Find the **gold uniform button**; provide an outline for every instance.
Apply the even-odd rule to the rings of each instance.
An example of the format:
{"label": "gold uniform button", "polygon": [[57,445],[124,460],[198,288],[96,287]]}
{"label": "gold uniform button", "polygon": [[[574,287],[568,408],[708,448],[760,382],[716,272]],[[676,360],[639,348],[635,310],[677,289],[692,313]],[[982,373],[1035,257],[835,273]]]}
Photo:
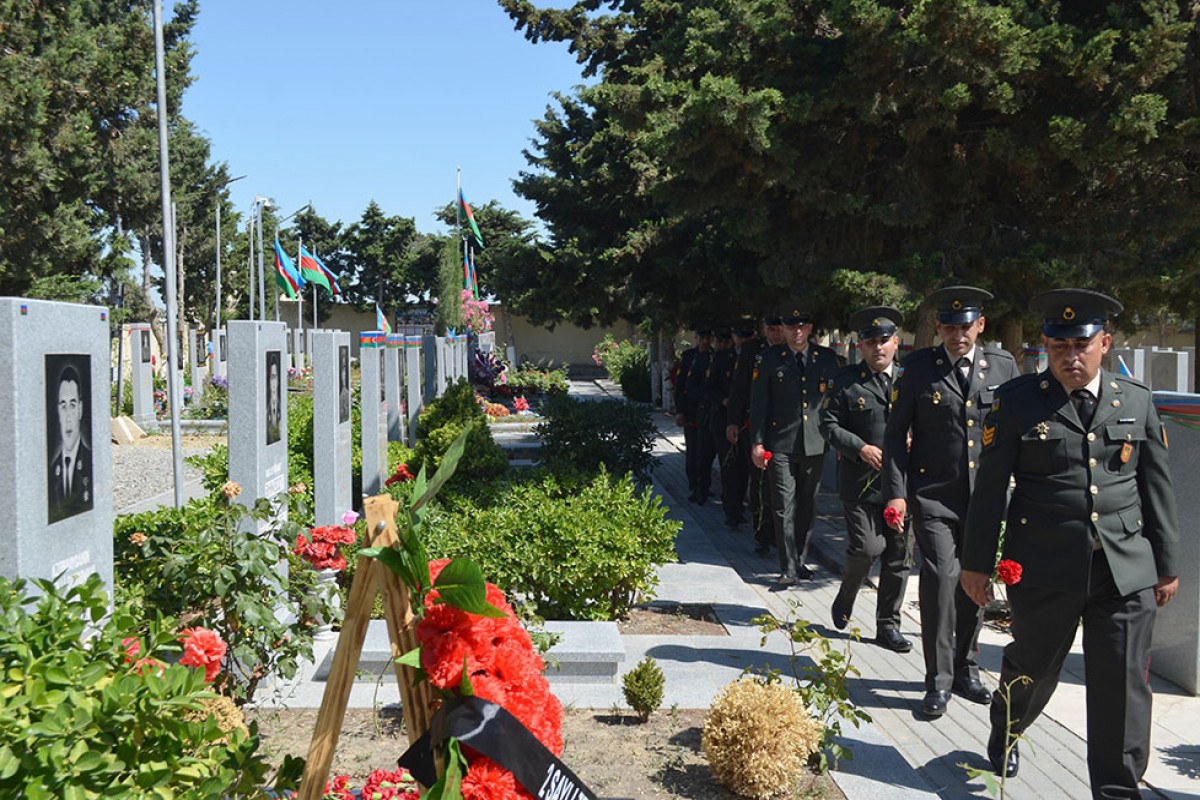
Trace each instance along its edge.
{"label": "gold uniform button", "polygon": [[972,461],[968,463],[969,468],[974,469],[975,467],[976,466],[974,461]]}
{"label": "gold uniform button", "polygon": [[1092,521],[1096,521],[1100,518],[1098,512],[1092,512],[1090,516],[1090,517]]}
{"label": "gold uniform button", "polygon": [[973,447],[976,443],[972,440],[968,440],[967,445],[969,447]]}
{"label": "gold uniform button", "polygon": [[808,416],[806,413],[803,417],[804,421],[806,421],[808,420]]}
{"label": "gold uniform button", "polygon": [[925,468],[920,468],[919,471],[920,474],[925,474],[926,470]]}
{"label": "gold uniform button", "polygon": [[808,403],[806,402],[803,403],[803,408],[807,408],[808,407]]}
{"label": "gold uniform button", "polygon": [[1094,495],[1098,494],[1098,487],[1095,485],[1091,485],[1089,488],[1089,492]]}
{"label": "gold uniform button", "polygon": [[1027,524],[1027,519],[1025,518],[1021,518],[1019,522],[1023,525]]}
{"label": "gold uniform button", "polygon": [[974,420],[968,420],[966,424],[967,424],[967,427],[973,427],[975,423],[974,424]]}
{"label": "gold uniform button", "polygon": [[973,403],[971,400],[967,400],[965,404],[966,407],[968,408],[972,407]]}
{"label": "gold uniform button", "polygon": [[1097,466],[1097,459],[1093,457],[1089,459],[1089,466],[1093,467]]}
{"label": "gold uniform button", "polygon": [[1095,433],[1093,432],[1089,432],[1086,437],[1088,441],[1094,441],[1096,437]]}

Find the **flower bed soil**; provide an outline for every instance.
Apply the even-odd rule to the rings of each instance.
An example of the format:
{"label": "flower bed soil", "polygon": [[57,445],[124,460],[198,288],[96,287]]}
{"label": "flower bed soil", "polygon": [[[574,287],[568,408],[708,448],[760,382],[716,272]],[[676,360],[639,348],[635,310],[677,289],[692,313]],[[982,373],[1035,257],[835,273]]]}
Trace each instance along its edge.
{"label": "flower bed soil", "polygon": [[628,635],[707,635],[726,636],[728,633],[710,605],[700,604],[662,603],[664,604],[646,604],[633,608],[627,618],[618,620],[618,629],[620,633]]}
{"label": "flower bed soil", "polygon": [[[603,800],[658,798],[688,798],[692,800],[733,800],[738,796],[714,782],[699,746],[705,711],[661,709],[646,723],[640,723],[634,715],[573,709],[566,711],[563,728],[565,747],[563,759]],[[360,785],[374,768],[392,769],[407,743],[399,710],[389,707],[378,710],[348,709],[335,753],[332,774],[349,774],[352,778],[351,785]],[[315,709],[260,709],[249,712],[246,717],[258,720],[264,750],[275,763],[281,762],[284,754],[306,756],[317,714]],[[809,782],[783,797],[844,800],[844,795],[829,776],[813,776]]]}

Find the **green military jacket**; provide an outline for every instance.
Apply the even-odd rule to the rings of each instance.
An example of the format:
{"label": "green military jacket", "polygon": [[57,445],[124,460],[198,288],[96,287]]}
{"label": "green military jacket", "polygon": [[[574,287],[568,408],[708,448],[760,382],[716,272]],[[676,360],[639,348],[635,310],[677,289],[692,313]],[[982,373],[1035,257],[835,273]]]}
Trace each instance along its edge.
{"label": "green military jacket", "polygon": [[[1049,372],[1023,376],[1002,387],[983,427],[981,464],[970,504],[961,563],[964,569],[991,574],[1000,536],[1001,521],[1005,519],[1004,556],[1022,564],[1022,584],[1077,594],[1088,593],[1091,558],[1095,540],[1104,548],[1116,585],[1123,595],[1152,586],[1160,576],[1178,576],[1178,534],[1165,434],[1146,385],[1102,370],[1099,399],[1091,425],[1085,430],[1065,389]],[[1010,475],[1016,486],[1004,512]]]}
{"label": "green military jacket", "polygon": [[805,367],[802,373],[793,353],[786,344],[762,349],[752,374],[750,418],[751,444],[760,444],[769,451],[798,456],[820,456],[826,451],[826,443],[819,430],[819,411],[830,380],[840,367],[836,355],[832,350],[810,342],[806,355]]}
{"label": "green military jacket", "polygon": [[753,371],[757,361],[757,357],[763,348],[769,346],[765,340],[757,337],[744,342],[736,357],[734,369],[729,388],[727,412],[727,424],[737,425],[739,428],[748,426],[751,388]]}
{"label": "green military jacket", "polygon": [[[827,389],[819,423],[821,433],[839,454],[839,496],[846,503],[883,503],[878,472],[860,459],[859,452],[867,444],[882,448],[887,421],[891,406],[891,396],[884,394],[871,368],[864,363],[844,367],[835,375]],[[901,371],[897,364],[893,371],[893,386],[898,381]]]}
{"label": "green military jacket", "polygon": [[[957,521],[965,517],[979,462],[981,424],[999,386],[1021,374],[1009,352],[988,346],[978,346],[967,393],[963,392],[954,373],[955,367],[942,344],[912,352],[904,361],[904,377],[894,385],[892,408],[885,437],[882,489],[884,501],[907,498],[909,514]],[[907,438],[911,430],[911,448]]]}

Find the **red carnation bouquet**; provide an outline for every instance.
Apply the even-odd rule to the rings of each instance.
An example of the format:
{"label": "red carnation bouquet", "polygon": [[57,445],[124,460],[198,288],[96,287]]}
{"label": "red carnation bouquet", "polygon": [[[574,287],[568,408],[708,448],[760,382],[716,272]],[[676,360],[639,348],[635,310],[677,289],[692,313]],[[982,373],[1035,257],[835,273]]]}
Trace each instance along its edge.
{"label": "red carnation bouquet", "polygon": [[311,541],[302,534],[298,538],[293,553],[306,559],[317,569],[332,569],[338,571],[345,569],[347,565],[346,559],[340,552],[338,545],[356,542],[356,535],[353,529],[346,526],[330,525],[311,529]]}
{"label": "red carnation bouquet", "polygon": [[[412,699],[417,736],[429,728],[420,720],[429,718],[421,706],[427,704],[429,713],[439,706],[452,717],[457,700],[472,697],[501,706],[555,756],[562,755],[562,704],[553,695],[543,674],[545,666],[502,591],[484,580],[479,565],[465,559],[430,560],[419,535],[428,503],[453,473],[463,452],[468,428],[447,451],[434,478],[427,482],[424,466],[415,477],[411,505],[400,513],[397,545],[388,547],[376,546],[359,551],[362,556],[375,558],[398,575],[409,591],[418,620],[415,626],[415,648],[400,658],[400,664],[417,670]],[[438,797],[455,797],[459,791],[465,800],[532,800],[533,795],[521,787],[509,770],[450,736],[441,746],[444,768],[431,792]]]}

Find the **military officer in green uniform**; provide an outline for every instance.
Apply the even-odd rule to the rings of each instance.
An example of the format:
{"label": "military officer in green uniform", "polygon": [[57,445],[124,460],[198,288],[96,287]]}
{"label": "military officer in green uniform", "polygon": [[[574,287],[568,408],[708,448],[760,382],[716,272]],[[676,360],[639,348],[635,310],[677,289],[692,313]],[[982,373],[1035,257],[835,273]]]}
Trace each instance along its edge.
{"label": "military officer in green uniform", "polygon": [[726,472],[724,459],[729,447],[724,435],[728,386],[731,378],[736,355],[733,349],[733,338],[729,326],[721,325],[714,329],[713,348],[706,367],[702,374],[694,370],[689,376],[688,394],[697,398],[697,429],[696,436],[698,455],[696,466],[696,502],[703,505],[710,495],[714,457],[721,470],[721,496],[724,503]]}
{"label": "military officer in green uniform", "polygon": [[[780,553],[780,585],[794,585],[799,578],[811,578],[812,572],[804,563],[808,541],[815,518],[816,503],[827,445],[818,428],[820,406],[829,381],[840,366],[834,352],[811,341],[812,323],[810,315],[798,304],[791,304],[780,313],[785,332],[785,345],[764,349],[752,374],[750,421],[751,457],[755,466],[766,470],[771,493],[773,522]],[[773,453],[769,461],[763,456],[766,451]]]}
{"label": "military officer in green uniform", "polygon": [[850,317],[850,327],[858,332],[863,363],[848,365],[836,374],[826,394],[820,418],[820,431],[839,454],[839,493],[842,501],[848,541],[841,587],[831,609],[835,628],[846,628],[858,593],[876,559],[882,558],[876,609],[876,642],[882,646],[901,653],[910,651],[913,644],[900,633],[901,609],[908,573],[908,557],[911,551],[911,527],[896,532],[885,525],[879,480],[884,434],[891,407],[892,388],[900,377],[895,358],[899,343],[898,326],[904,318],[896,308],[879,306],[862,309]]}
{"label": "military officer in green uniform", "polygon": [[707,366],[711,354],[712,332],[710,328],[698,325],[694,330],[697,342],[697,346],[687,349],[682,353],[680,367],[677,373],[674,387],[676,412],[675,423],[684,429],[685,453],[685,469],[689,487],[689,500],[696,501],[697,465],[699,452],[697,436],[697,413],[698,399],[692,396],[688,389],[689,379],[693,372],[703,373]]}
{"label": "military officer in green uniform", "polygon": [[757,336],[757,326],[755,320],[743,320],[733,326],[734,359],[726,387],[724,428],[713,433],[726,441],[728,450],[722,462],[722,473],[724,484],[723,502],[726,525],[735,529],[745,520],[744,513],[746,491],[751,471],[748,437],[738,437],[744,420],[748,420],[749,384],[752,367],[762,343]]}
{"label": "military officer in green uniform", "polygon": [[[962,561],[962,587],[981,606],[991,598],[990,580],[1005,519],[1003,556],[1022,565],[1021,581],[1008,587],[1014,640],[1005,647],[1000,685],[1010,687],[1013,735],[1031,726],[1053,693],[1062,666],[1082,619],[1086,673],[1088,766],[1093,798],[1140,797],[1138,785],[1147,765],[1152,699],[1147,674],[1156,609],[1170,601],[1178,588],[1178,535],[1165,432],[1146,385],[1100,368],[1112,338],[1105,325],[1123,307],[1105,294],[1064,288],[1038,295],[1030,305],[1043,319],[1043,340],[1049,356],[1049,371],[1021,377],[1002,387],[982,428],[982,456],[976,491],[970,503]],[[1005,741],[1006,708],[999,693],[992,705],[988,756],[995,771],[1015,776],[1020,764],[1015,741]],[[1010,475],[1016,485],[1005,510]]]}
{"label": "military officer in green uniform", "polygon": [[981,424],[999,386],[1020,374],[1014,359],[1008,352],[976,343],[984,328],[983,304],[992,298],[991,293],[969,286],[949,286],[932,293],[926,300],[935,308],[940,345],[913,352],[904,362],[904,377],[897,388],[885,435],[882,482],[883,499],[901,518],[893,527],[901,531],[904,517],[911,512],[913,531],[921,552],[919,591],[926,692],[919,709],[929,719],[945,713],[952,691],[981,705],[990,702],[991,695],[978,680],[977,652],[980,621],[976,606],[959,585],[959,560],[968,504],[978,466]]}
{"label": "military officer in green uniform", "polygon": [[775,541],[769,494],[762,469],[754,468],[750,458],[749,418],[752,377],[761,353],[765,348],[783,346],[784,336],[782,321],[775,310],[762,318],[763,337],[748,338],[741,346],[730,390],[726,436],[729,441],[737,445],[739,455],[748,471],[749,498],[756,553],[766,555]]}

